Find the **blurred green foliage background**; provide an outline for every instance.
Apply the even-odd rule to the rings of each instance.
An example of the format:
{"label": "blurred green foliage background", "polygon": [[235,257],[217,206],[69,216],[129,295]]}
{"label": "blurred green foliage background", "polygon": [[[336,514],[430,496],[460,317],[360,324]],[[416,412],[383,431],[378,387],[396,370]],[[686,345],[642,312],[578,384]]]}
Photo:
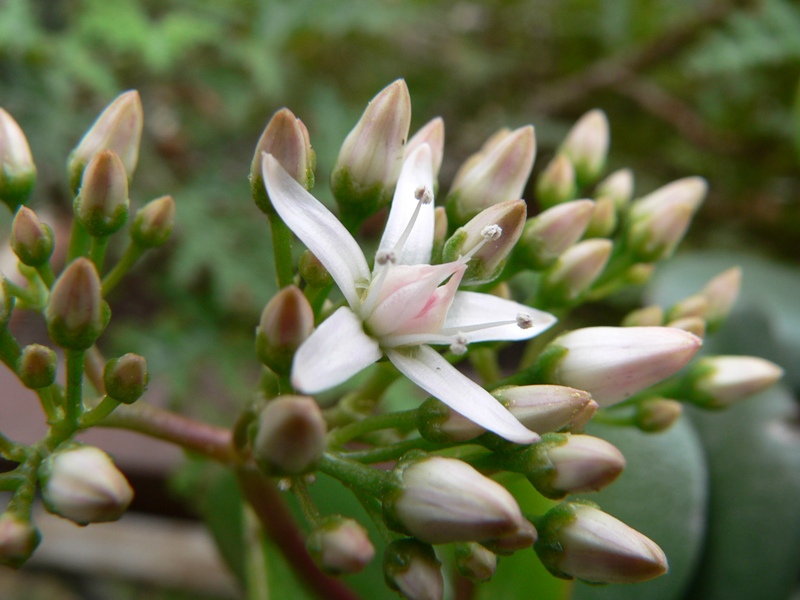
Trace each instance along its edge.
{"label": "blurred green foliage background", "polygon": [[[446,154],[441,179],[445,189],[460,163],[500,126],[536,125],[540,170],[575,119],[591,108],[601,107],[610,118],[612,137],[609,170],[630,166],[636,175],[637,197],[677,177],[697,174],[709,179],[711,192],[683,248],[695,252],[685,262],[707,278],[740,260],[746,262],[745,275],[764,276],[744,318],[728,324],[728,332],[756,317],[767,323],[749,337],[730,335],[720,351],[765,355],[791,371],[800,356],[800,335],[789,334],[800,320],[796,289],[800,230],[800,94],[800,5],[792,0],[407,0],[1,0],[0,5],[0,102],[26,131],[40,174],[32,206],[67,215],[70,208],[64,164],[68,153],[104,106],[123,90],[138,88],[145,107],[145,135],[132,195],[134,206],[169,192],[178,205],[176,240],[135,271],[136,284],[119,289],[111,299],[116,325],[111,343],[146,355],[154,376],[169,372],[173,403],[228,425],[258,377],[252,350],[252,330],[275,285],[267,224],[250,199],[247,175],[256,141],[272,112],[286,105],[307,124],[318,159],[316,194],[329,199],[326,183],[342,139],[357,120],[367,101],[394,78],[406,78],[414,108],[412,130],[439,114],[446,120]],[[692,532],[691,559],[682,579],[646,597],[712,597],[708,579],[689,584],[704,542]],[[702,277],[688,283],[675,269],[658,277],[651,297],[673,301],[702,288]],[[780,584],[768,595],[717,595],[723,598],[782,598],[796,576],[797,542],[786,541]],[[797,501],[797,445],[784,459],[791,484],[776,493]],[[800,515],[788,503],[782,513],[790,521],[770,529],[800,538]],[[695,433],[679,430],[674,444],[701,454]],[[704,466],[680,475],[691,483],[705,477]],[[785,390],[776,402],[791,414],[792,398]],[[713,497],[741,492],[740,480]],[[800,376],[788,374],[789,386],[800,390]],[[681,519],[704,518],[687,507]],[[214,365],[215,379],[196,377]],[[699,491],[695,504],[705,506],[707,492]],[[720,580],[731,576],[714,561]],[[771,448],[763,460],[777,464]]]}

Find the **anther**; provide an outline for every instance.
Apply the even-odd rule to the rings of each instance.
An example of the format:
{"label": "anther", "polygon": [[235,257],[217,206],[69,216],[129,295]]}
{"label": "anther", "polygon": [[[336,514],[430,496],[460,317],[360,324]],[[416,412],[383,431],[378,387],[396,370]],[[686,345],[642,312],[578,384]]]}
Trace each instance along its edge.
{"label": "anther", "polygon": [[375,260],[377,264],[382,266],[388,264],[394,264],[396,261],[396,255],[394,251],[390,250],[379,251],[376,255]]}
{"label": "anther", "polygon": [[533,325],[533,320],[531,316],[526,313],[518,313],[516,316],[516,325],[522,329],[530,329]]}
{"label": "anther", "polygon": [[423,204],[429,204],[433,200],[433,196],[429,189],[425,186],[420,186],[416,188],[414,193],[415,199],[419,201]]}
{"label": "anther", "polygon": [[496,224],[485,226],[481,231],[481,236],[488,241],[495,241],[501,237],[502,233],[502,228]]}
{"label": "anther", "polygon": [[449,348],[451,352],[457,355],[464,355],[467,351],[467,345],[468,341],[466,337],[458,333],[455,337]]}

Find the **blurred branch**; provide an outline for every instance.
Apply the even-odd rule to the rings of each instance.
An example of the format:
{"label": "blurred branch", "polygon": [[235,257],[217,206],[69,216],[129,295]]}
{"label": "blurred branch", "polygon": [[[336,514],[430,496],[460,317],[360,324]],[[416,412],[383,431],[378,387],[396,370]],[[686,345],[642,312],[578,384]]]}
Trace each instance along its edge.
{"label": "blurred branch", "polygon": [[543,87],[530,104],[531,112],[540,114],[555,113],[574,103],[579,102],[598,89],[626,84],[633,80],[638,74],[674,57],[686,48],[694,39],[708,28],[721,22],[733,12],[741,8],[741,3],[748,7],[755,2],[740,3],[721,1],[712,4],[704,10],[698,12],[694,18],[665,31],[653,40],[631,50],[626,50],[596,62],[580,72],[563,78]]}

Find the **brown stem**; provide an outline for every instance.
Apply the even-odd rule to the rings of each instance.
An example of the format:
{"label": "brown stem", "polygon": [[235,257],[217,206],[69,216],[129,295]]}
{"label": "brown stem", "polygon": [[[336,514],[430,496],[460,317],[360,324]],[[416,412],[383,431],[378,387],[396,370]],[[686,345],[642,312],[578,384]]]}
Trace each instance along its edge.
{"label": "brown stem", "polygon": [[239,462],[233,448],[231,430],[217,427],[147,404],[138,404],[130,406],[120,406],[97,426],[125,429],[135,431],[179,445],[188,450],[194,451],[214,460],[228,464],[235,464]]}
{"label": "brown stem", "polygon": [[240,487],[264,529],[287,559],[301,581],[322,598],[330,600],[359,600],[354,592],[340,581],[324,574],[317,566],[306,550],[304,541],[296,527],[292,517],[274,484],[258,472],[251,469],[241,468],[236,470]]}
{"label": "brown stem", "polygon": [[566,77],[543,88],[531,105],[532,113],[552,113],[581,100],[598,89],[627,83],[643,71],[673,57],[685,49],[687,45],[710,26],[716,25],[729,15],[736,7],[729,2],[721,1],[713,4],[692,19],[667,30],[654,40],[633,50],[627,50],[600,60],[578,73]]}

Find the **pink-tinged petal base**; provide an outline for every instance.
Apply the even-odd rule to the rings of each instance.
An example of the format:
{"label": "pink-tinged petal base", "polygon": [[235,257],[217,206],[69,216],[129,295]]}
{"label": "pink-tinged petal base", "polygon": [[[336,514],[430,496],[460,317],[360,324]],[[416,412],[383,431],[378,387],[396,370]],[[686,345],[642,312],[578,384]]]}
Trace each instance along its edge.
{"label": "pink-tinged petal base", "polygon": [[527,429],[492,396],[485,390],[457,370],[438,353],[428,346],[423,345],[406,349],[385,349],[386,354],[390,361],[407,377],[417,385],[439,399],[453,409],[482,427],[510,441],[521,444],[528,444],[539,441],[540,437]]}
{"label": "pink-tinged petal base", "polygon": [[347,307],[342,307],[325,320],[299,348],[294,359],[291,378],[292,384],[298,391],[309,394],[320,392],[342,383],[363,369],[380,359],[382,354],[377,342],[364,333],[361,320]]}

